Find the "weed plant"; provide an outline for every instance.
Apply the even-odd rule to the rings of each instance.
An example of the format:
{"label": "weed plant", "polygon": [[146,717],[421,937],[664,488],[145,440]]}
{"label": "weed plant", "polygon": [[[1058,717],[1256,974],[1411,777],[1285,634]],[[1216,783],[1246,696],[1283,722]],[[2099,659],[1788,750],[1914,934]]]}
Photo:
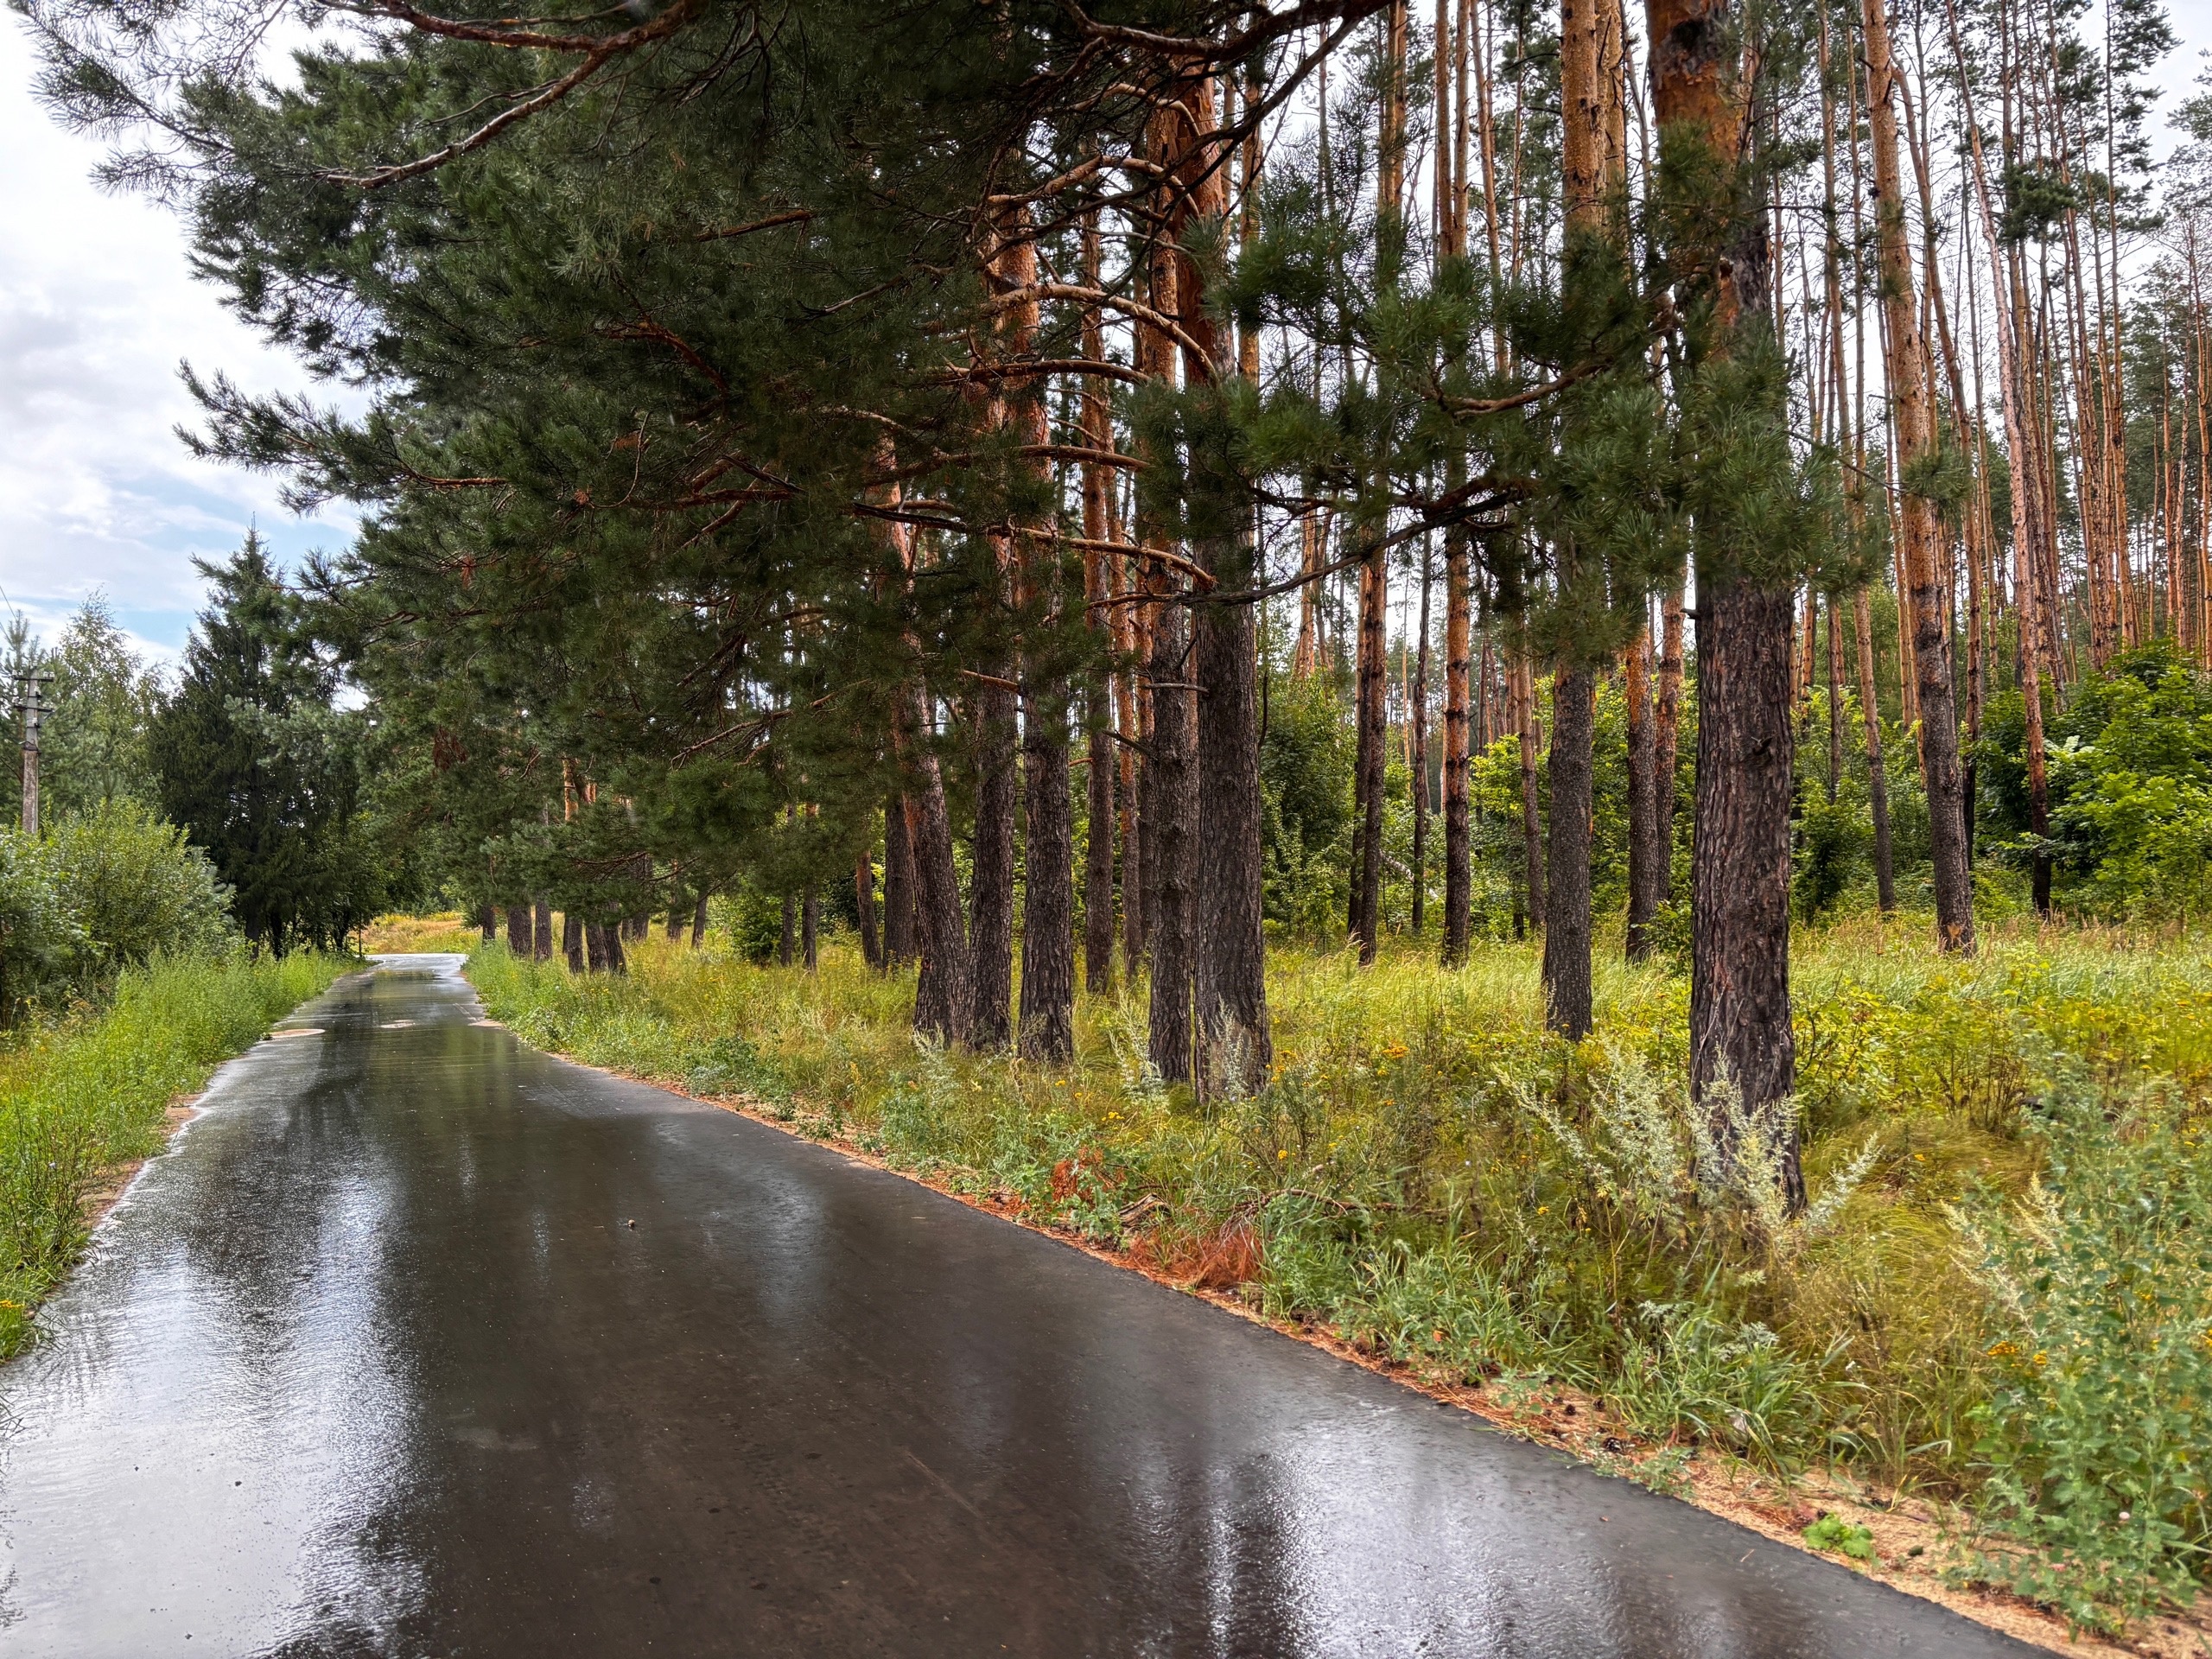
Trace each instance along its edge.
{"label": "weed plant", "polygon": [[282,1014],[326,988],[348,964],[338,957],[305,953],[256,957],[242,950],[218,957],[161,957],[122,972],[104,1004],[79,1006],[53,1024],[17,1028],[0,1049],[0,1357],[14,1353],[29,1339],[35,1307],[76,1259],[87,1236],[86,1197],[110,1166],[150,1154],[160,1144],[164,1109],[174,1098],[200,1089],[215,1064],[250,1046]]}
{"label": "weed plant", "polygon": [[469,970],[492,1012],[533,1043],[707,1094],[748,1096],[801,1128],[849,1136],[893,1162],[1138,1254],[1185,1281],[1236,1287],[1271,1315],[1324,1324],[1366,1349],[1469,1385],[1560,1382],[1599,1395],[1651,1446],[1715,1448],[1785,1475],[1815,1461],[1840,1463],[1876,1485],[1971,1500],[2011,1541],[1981,1567],[2084,1622],[2116,1621],[2192,1589],[2211,1533],[2212,1187],[2197,1138],[2212,1098],[2212,963],[2190,937],[1993,927],[1972,963],[1937,958],[1911,919],[1802,933],[1793,964],[1808,1211],[1784,1216],[1754,1166],[1725,1187],[1704,1179],[1712,1122],[1743,1108],[1725,1087],[1694,1112],[1686,1099],[1687,981],[1664,966],[1600,963],[1595,1036],[1573,1046],[1545,1035],[1535,952],[1493,944],[1451,973],[1407,950],[1362,970],[1349,957],[1280,948],[1269,963],[1277,1064],[1251,1097],[1201,1101],[1162,1085],[1144,1064],[1142,987],[1080,1001],[1076,1059],[1063,1070],[917,1046],[907,1029],[912,976],[875,976],[836,942],[814,975],[652,943],[623,977],[582,976],[481,948]]}

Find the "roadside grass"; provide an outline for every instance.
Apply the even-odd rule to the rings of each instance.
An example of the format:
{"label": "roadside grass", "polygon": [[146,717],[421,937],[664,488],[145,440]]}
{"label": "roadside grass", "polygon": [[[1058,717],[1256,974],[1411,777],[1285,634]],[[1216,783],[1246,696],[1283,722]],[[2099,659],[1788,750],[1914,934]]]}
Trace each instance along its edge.
{"label": "roadside grass", "polygon": [[365,954],[429,952],[467,952],[482,942],[479,930],[459,912],[447,912],[423,917],[393,914],[379,917],[361,931],[358,947]]}
{"label": "roadside grass", "polygon": [[58,1020],[0,1034],[0,1357],[10,1357],[32,1339],[36,1306],[74,1264],[89,1235],[86,1200],[105,1172],[159,1149],[168,1104],[202,1086],[216,1064],[251,1046],[283,1014],[326,988],[352,964],[336,957],[298,952],[278,959],[239,951],[226,956],[163,957],[122,971],[101,1003],[79,1005]]}
{"label": "roadside grass", "polygon": [[1996,1530],[1966,1571],[2110,1629],[2193,1593],[2212,1532],[2212,1176],[2199,1139],[2212,1109],[2212,962],[2200,937],[1993,928],[1975,962],[1942,961],[1912,918],[1801,935],[1793,968],[1808,1211],[1781,1215],[1753,1169],[1732,1187],[1711,1183],[1699,1150],[1726,1097],[1694,1114],[1685,1096],[1688,980],[1662,967],[1600,962],[1595,1035],[1578,1047],[1545,1036],[1534,950],[1491,944],[1453,973],[1403,950],[1363,970],[1344,955],[1279,946],[1269,957],[1276,1064],[1254,1096],[1198,1103],[1148,1072],[1142,992],[1080,999],[1076,1060],[1064,1071],[918,1046],[906,1029],[912,978],[873,975],[839,942],[814,976],[651,941],[624,977],[583,976],[479,947],[468,969],[489,1010],[532,1044],[709,1095],[747,1096],[808,1131],[849,1139],[895,1164],[1122,1249],[1185,1282],[1236,1291],[1271,1316],[1310,1322],[1433,1379],[1508,1390],[1551,1381],[1587,1394],[1650,1447],[1710,1449],[1786,1478],[1817,1463],[1886,1490],[1967,1502]]}

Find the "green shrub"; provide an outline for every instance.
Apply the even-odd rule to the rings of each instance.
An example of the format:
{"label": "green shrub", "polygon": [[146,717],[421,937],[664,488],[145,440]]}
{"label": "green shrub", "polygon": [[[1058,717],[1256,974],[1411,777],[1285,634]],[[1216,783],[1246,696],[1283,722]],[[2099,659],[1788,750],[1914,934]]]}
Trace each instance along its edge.
{"label": "green shrub", "polygon": [[63,985],[83,958],[88,944],[83,931],[70,912],[51,847],[10,827],[0,827],[0,1026],[7,1023],[21,1003],[50,988]]}
{"label": "green shrub", "polygon": [[118,798],[61,821],[50,842],[64,901],[105,964],[142,964],[156,952],[188,953],[219,950],[231,935],[227,894],[206,855],[188,842],[181,828],[166,823],[137,801]]}
{"label": "green shrub", "polygon": [[2151,1095],[2115,1122],[2095,1094],[2078,1081],[2056,1092],[2045,1122],[2046,1171],[2017,1202],[1984,1190],[1960,1209],[1959,1222],[1987,1297],[1996,1337],[1987,1352],[1999,1365],[1997,1385],[1977,1412],[1986,1512],[2037,1550],[1988,1556],[1983,1570],[2086,1624],[2143,1615],[2163,1598],[2190,1599],[2212,1529],[2212,1177],[2193,1121]]}

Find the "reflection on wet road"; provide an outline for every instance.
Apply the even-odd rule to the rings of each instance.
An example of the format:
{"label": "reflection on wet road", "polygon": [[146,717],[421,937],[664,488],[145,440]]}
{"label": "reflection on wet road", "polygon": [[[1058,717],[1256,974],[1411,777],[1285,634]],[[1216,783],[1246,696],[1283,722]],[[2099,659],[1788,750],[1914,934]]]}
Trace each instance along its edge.
{"label": "reflection on wet road", "polygon": [[1496,1433],[1372,1375],[763,1125],[549,1059],[482,1025],[454,959],[415,957],[346,982],[220,1076],[200,1117],[118,1209],[79,1277],[48,1312],[54,1340],[0,1374],[0,1654],[53,1656],[1033,1655],[1996,1656],[2029,1651],[1936,1609]]}

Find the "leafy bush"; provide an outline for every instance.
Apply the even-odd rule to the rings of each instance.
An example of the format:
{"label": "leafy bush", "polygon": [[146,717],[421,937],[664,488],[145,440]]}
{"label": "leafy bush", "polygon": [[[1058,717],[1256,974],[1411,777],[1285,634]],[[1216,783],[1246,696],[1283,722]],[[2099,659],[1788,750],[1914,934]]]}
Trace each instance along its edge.
{"label": "leafy bush", "polygon": [[157,952],[188,953],[219,950],[231,934],[227,894],[206,855],[188,843],[182,830],[161,820],[143,804],[119,798],[66,819],[55,829],[51,845],[62,899],[104,963],[141,964]]}
{"label": "leafy bush", "polygon": [[[2048,722],[2050,815],[2047,852],[2066,896],[2103,914],[2191,915],[2212,907],[2212,679],[2178,655],[2170,642],[2162,641],[2114,658],[2105,671],[2087,676]],[[2007,856],[2022,862],[2037,849],[2028,833],[2023,706],[2016,691],[1993,699],[1981,745],[1989,825],[2011,837]]]}
{"label": "leafy bush", "polygon": [[2017,1202],[1983,1191],[1959,1211],[1959,1224],[1987,1295],[1997,1338],[1987,1351],[1999,1363],[1997,1385],[1978,1413],[1988,1513],[2038,1550],[1988,1557],[1985,1570],[2086,1624],[2106,1622],[2105,1606],[2127,1618],[2148,1612],[2162,1597],[2189,1599],[2212,1531],[2212,1179],[2195,1121],[2152,1095],[2115,1126],[2094,1092],[2077,1077],[2054,1095],[2045,1131],[2047,1170]]}
{"label": "leafy bush", "polygon": [[64,980],[82,957],[87,943],[81,927],[71,913],[51,847],[10,827],[0,826],[0,1024],[5,1024],[20,1002]]}

